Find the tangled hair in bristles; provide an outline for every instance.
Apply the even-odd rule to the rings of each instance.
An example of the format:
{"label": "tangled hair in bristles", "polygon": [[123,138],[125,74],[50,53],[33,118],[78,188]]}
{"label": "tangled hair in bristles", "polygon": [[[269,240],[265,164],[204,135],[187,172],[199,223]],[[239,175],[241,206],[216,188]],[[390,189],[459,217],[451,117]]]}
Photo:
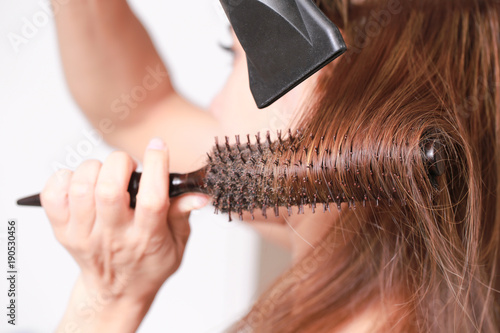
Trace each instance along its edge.
{"label": "tangled hair in bristles", "polygon": [[[379,0],[366,1],[357,5],[346,0],[317,0],[323,10],[341,27],[349,50],[344,55],[324,69],[319,77],[313,99],[292,131],[300,130],[302,151],[285,151],[280,158],[292,164],[313,165],[297,174],[299,179],[306,176],[306,192],[312,191],[323,177],[335,177],[347,185],[341,189],[348,196],[355,183],[363,187],[371,184],[374,196],[384,196],[377,206],[356,204],[356,209],[342,210],[341,218],[308,255],[273,285],[235,327],[238,332],[331,332],[342,328],[366,310],[375,310],[375,315],[381,315],[373,332],[500,332],[500,274],[498,269],[500,244],[500,202],[498,198],[500,146],[500,2],[490,0],[433,1],[429,0],[395,2]],[[440,177],[431,177],[421,156],[421,143],[438,139],[443,148],[444,172]],[[375,23],[379,24],[379,32],[371,30]]]}
{"label": "tangled hair in bristles", "polygon": [[[298,214],[304,213],[304,206],[309,206],[315,213],[317,205],[322,205],[323,212],[330,211],[330,204],[334,203],[340,212],[342,202],[347,202],[349,208],[356,209],[356,203],[364,207],[368,204],[373,206],[399,204],[403,205],[416,194],[411,192],[426,183],[432,183],[436,193],[438,188],[437,179],[444,171],[445,163],[443,156],[446,152],[435,130],[431,135],[417,132],[418,140],[409,140],[407,136],[404,143],[393,142],[386,149],[373,152],[362,149],[363,144],[356,144],[356,135],[350,138],[347,134],[338,138],[334,135],[332,143],[325,142],[325,136],[320,136],[319,142],[315,142],[315,135],[304,136],[298,129],[295,134],[290,131],[285,139],[280,132],[277,133],[277,140],[272,142],[269,131],[264,140],[257,134],[253,143],[248,134],[246,143],[242,144],[239,136],[235,136],[235,143],[231,144],[227,136],[224,144],[220,144],[217,137],[213,150],[208,156],[204,185],[205,191],[214,198],[215,212],[228,213],[231,222],[231,212],[236,212],[242,220],[244,211],[249,211],[253,219],[254,209],[260,209],[263,216],[267,218],[267,210],[271,208],[275,216],[279,216],[279,207],[286,207],[289,217],[296,206]],[[420,170],[420,174],[413,174],[414,170]],[[402,164],[403,169],[397,167]]]}

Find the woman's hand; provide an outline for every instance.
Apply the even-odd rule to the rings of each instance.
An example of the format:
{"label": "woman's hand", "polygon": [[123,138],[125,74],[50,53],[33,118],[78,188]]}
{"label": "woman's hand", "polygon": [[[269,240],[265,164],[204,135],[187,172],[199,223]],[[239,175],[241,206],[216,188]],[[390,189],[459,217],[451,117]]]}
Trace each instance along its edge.
{"label": "woman's hand", "polygon": [[[82,311],[89,318],[109,320],[114,315],[106,312],[120,309],[120,321],[127,317],[123,304],[144,304],[147,310],[158,290],[166,279],[176,271],[180,264],[190,232],[188,220],[190,210],[203,207],[209,199],[202,195],[188,195],[170,201],[168,195],[168,156],[165,146],[160,139],[152,139],[145,153],[142,174],[135,211],[129,208],[129,196],[127,188],[131,173],[136,168],[136,164],[131,157],[122,152],[113,152],[103,164],[94,160],[85,161],[76,171],[60,170],[51,177],[41,194],[41,201],[53,228],[56,238],[74,257],[81,269],[81,276],[73,293],[78,294],[76,302],[82,302],[82,298],[99,298],[106,300],[107,306],[93,313]],[[82,322],[84,315],[75,319],[76,322]],[[98,328],[94,325],[90,325],[92,330]]]}

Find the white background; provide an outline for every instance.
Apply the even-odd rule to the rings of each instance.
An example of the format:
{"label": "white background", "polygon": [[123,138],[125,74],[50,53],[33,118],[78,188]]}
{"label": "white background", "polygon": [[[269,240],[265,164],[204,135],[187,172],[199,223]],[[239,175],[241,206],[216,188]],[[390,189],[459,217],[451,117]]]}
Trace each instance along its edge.
{"label": "white background", "polygon": [[[0,332],[53,332],[62,315],[79,269],[67,252],[57,243],[42,208],[17,207],[15,201],[20,197],[39,192],[53,171],[53,163],[63,163],[69,151],[87,138],[82,133],[90,127],[70,97],[64,81],[58,52],[53,19],[43,24],[16,50],[8,39],[9,34],[22,35],[23,26],[35,16],[45,13],[38,0],[0,1],[0,141],[2,157],[0,163]],[[262,287],[261,256],[263,247],[260,238],[249,227],[237,222],[227,223],[227,216],[215,216],[210,206],[191,217],[192,234],[181,269],[162,287],[139,332],[219,332],[243,315]],[[218,43],[229,44],[228,24],[216,10],[217,1],[213,0],[170,1],[134,0],[131,4],[147,27],[169,68],[174,83],[179,91],[199,105],[207,106],[212,97],[222,85],[230,70],[231,57],[218,47]],[[18,292],[17,327],[7,325],[6,309],[7,299],[5,233],[8,218],[16,218],[18,227]],[[113,148],[101,144],[94,146],[86,158],[104,159]],[[269,275],[274,276],[276,272],[263,272]]]}

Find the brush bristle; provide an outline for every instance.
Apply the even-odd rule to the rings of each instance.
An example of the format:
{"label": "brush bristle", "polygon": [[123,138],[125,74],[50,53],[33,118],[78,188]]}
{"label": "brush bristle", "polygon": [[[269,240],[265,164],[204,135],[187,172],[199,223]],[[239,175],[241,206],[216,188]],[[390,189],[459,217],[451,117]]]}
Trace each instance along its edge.
{"label": "brush bristle", "polygon": [[283,139],[278,132],[278,140],[272,142],[268,133],[264,140],[257,134],[253,143],[248,135],[244,144],[237,135],[234,144],[230,144],[228,137],[222,145],[216,138],[216,144],[208,159],[205,185],[206,191],[212,196],[216,212],[228,213],[231,221],[231,212],[238,214],[241,220],[244,211],[250,212],[253,218],[254,211],[259,208],[265,218],[269,214],[279,215],[279,207],[287,207],[288,214],[292,214],[292,207],[296,207],[297,214],[304,214],[304,207],[308,206],[315,212],[318,205],[322,205],[322,211],[329,211],[331,202],[340,210],[342,202],[347,202],[350,209],[356,208],[356,201],[365,207],[367,203],[379,205],[382,200],[390,205],[397,199],[404,204],[405,198],[397,193],[394,183],[399,176],[377,168],[377,173],[372,172],[370,167],[368,175],[361,173],[367,173],[366,166],[361,172],[351,160],[352,152],[343,148],[342,144],[346,139],[340,141],[334,157],[329,147],[321,147],[323,140],[319,146],[308,147],[313,138],[305,137],[298,132]]}

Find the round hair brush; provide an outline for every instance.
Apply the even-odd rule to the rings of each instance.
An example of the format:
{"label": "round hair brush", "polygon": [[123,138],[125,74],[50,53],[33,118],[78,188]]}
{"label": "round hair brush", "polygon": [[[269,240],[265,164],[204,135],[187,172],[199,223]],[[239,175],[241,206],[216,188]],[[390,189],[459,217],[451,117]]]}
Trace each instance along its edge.
{"label": "round hair brush", "polygon": [[[196,171],[185,174],[170,173],[169,197],[173,197],[190,192],[201,192],[212,196],[216,212],[227,212],[231,222],[231,212],[237,213],[241,220],[244,210],[253,214],[255,209],[261,209],[263,216],[267,218],[267,209],[273,210],[275,215],[279,216],[279,207],[287,207],[288,214],[292,214],[292,207],[298,207],[298,213],[304,213],[304,205],[309,205],[314,213],[318,204],[323,205],[323,211],[329,210],[329,203],[335,203],[339,209],[342,202],[347,202],[350,207],[355,207],[356,202],[362,202],[363,207],[368,202],[374,202],[377,206],[382,200],[390,205],[397,199],[404,204],[407,195],[396,189],[403,187],[397,184],[401,177],[391,172],[389,160],[396,157],[390,156],[368,156],[364,151],[349,151],[348,147],[343,147],[341,138],[335,144],[334,150],[325,143],[322,136],[319,144],[311,148],[308,142],[312,142],[313,136],[305,137],[299,130],[295,135],[289,130],[289,135],[284,139],[278,131],[278,139],[272,142],[269,131],[263,141],[258,133],[252,143],[249,134],[243,144],[239,136],[235,136],[235,142],[231,144],[227,136],[221,145],[216,137],[214,149],[208,155],[206,166]],[[418,152],[413,152],[421,161],[415,161],[425,167],[431,184],[437,186],[436,177],[444,173],[444,164],[442,156],[442,147],[437,139],[427,139],[421,144]],[[135,207],[141,173],[133,172],[128,188],[130,195],[130,207]],[[16,201],[19,205],[40,206],[39,193]]]}

